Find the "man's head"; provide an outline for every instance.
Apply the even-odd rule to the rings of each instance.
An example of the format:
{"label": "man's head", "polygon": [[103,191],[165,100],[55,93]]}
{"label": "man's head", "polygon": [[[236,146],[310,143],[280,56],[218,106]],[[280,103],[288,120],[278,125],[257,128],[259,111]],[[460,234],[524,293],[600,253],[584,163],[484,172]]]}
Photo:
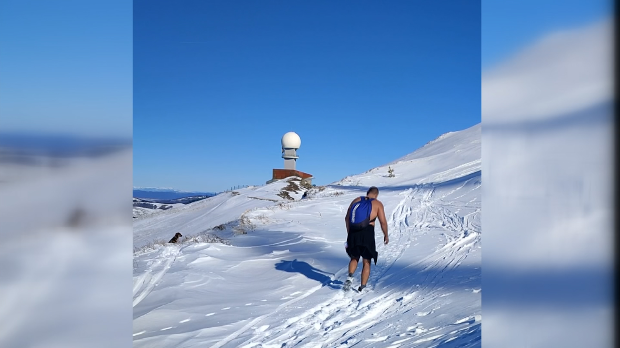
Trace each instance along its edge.
{"label": "man's head", "polygon": [[376,199],[378,197],[379,191],[377,187],[373,186],[369,188],[367,192],[367,197],[371,198],[375,198]]}

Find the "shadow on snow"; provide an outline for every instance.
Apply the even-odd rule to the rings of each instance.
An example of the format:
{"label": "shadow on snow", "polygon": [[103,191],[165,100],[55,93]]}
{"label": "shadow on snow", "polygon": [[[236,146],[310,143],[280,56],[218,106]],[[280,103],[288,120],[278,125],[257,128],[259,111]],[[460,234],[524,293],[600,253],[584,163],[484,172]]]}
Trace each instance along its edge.
{"label": "shadow on snow", "polygon": [[299,261],[296,259],[292,261],[281,260],[275,265],[275,269],[277,270],[294,273],[299,273],[303,275],[312,280],[314,280],[320,283],[324,286],[327,286],[333,289],[340,289],[343,283],[338,280],[333,280],[325,274],[328,273],[314,267],[303,261]]}

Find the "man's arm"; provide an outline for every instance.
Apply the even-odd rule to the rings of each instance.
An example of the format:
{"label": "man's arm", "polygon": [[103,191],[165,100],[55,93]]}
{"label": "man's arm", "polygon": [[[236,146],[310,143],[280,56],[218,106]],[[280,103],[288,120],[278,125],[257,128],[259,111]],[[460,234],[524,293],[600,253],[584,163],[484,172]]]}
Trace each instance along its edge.
{"label": "man's arm", "polygon": [[385,215],[383,203],[379,202],[379,207],[378,211],[377,216],[381,225],[382,230],[384,235],[384,244],[388,244],[389,240],[388,233],[388,226],[387,221]]}

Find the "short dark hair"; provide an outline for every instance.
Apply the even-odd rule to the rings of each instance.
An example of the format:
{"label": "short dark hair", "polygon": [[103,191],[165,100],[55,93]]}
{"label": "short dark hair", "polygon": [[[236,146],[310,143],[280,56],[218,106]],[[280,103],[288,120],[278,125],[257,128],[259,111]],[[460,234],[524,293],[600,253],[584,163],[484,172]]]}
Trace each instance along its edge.
{"label": "short dark hair", "polygon": [[373,194],[378,194],[379,192],[378,188],[374,186],[373,186],[368,189],[367,194],[368,195],[372,193]]}

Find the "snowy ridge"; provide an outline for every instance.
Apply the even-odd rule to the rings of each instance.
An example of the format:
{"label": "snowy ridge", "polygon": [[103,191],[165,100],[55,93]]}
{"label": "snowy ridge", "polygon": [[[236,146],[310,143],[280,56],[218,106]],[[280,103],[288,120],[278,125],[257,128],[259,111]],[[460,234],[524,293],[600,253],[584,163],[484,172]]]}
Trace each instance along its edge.
{"label": "snowy ridge", "polygon": [[429,142],[419,149],[410,154],[390,163],[391,164],[422,158],[427,158],[433,156],[454,156],[467,157],[473,160],[480,160],[480,147],[481,123],[459,132],[450,132],[442,135],[436,139]]}
{"label": "snowy ridge", "polygon": [[[396,187],[426,184],[437,184],[479,172],[481,168],[481,148],[480,144],[481,124],[474,126],[459,132],[451,132],[443,135],[419,149],[408,155],[382,166],[374,168],[362,174],[347,177],[333,184],[343,186],[359,186]],[[388,177],[388,167],[394,169],[395,178]]]}
{"label": "snowy ridge", "polygon": [[[287,180],[280,180],[262,187],[254,187],[244,188],[236,191],[223,193],[213,197],[185,205],[177,205],[174,209],[159,211],[155,214],[151,214],[148,219],[140,219],[134,223],[134,247],[140,247],[156,240],[168,241],[176,232],[186,235],[191,236],[222,224],[226,224],[239,219],[244,212],[278,203],[285,203],[291,201],[277,195],[289,184]],[[300,190],[296,192],[288,192],[292,199],[299,199],[304,192]]]}
{"label": "snowy ridge", "polygon": [[[293,201],[277,195],[289,184],[283,180],[258,188],[248,188],[206,199],[135,222],[134,243],[145,244],[155,238],[170,237],[177,231],[189,235],[207,231],[227,238],[231,245],[215,243],[189,243],[156,247],[134,255],[134,346],[139,347],[393,347],[474,347],[480,345],[480,124],[466,130],[451,133],[392,163],[396,177],[387,177],[387,166],[346,178],[331,185],[310,189],[308,199],[298,200],[303,190],[292,193]],[[341,291],[347,272],[348,259],[343,246],[346,235],[343,218],[349,203],[372,185],[378,186],[388,219],[390,244],[384,245],[380,226],[375,227],[379,260],[372,267],[367,292]],[[247,234],[238,234],[231,229],[242,224]],[[354,273],[358,285],[362,266]],[[213,227],[224,224],[220,230]]]}

